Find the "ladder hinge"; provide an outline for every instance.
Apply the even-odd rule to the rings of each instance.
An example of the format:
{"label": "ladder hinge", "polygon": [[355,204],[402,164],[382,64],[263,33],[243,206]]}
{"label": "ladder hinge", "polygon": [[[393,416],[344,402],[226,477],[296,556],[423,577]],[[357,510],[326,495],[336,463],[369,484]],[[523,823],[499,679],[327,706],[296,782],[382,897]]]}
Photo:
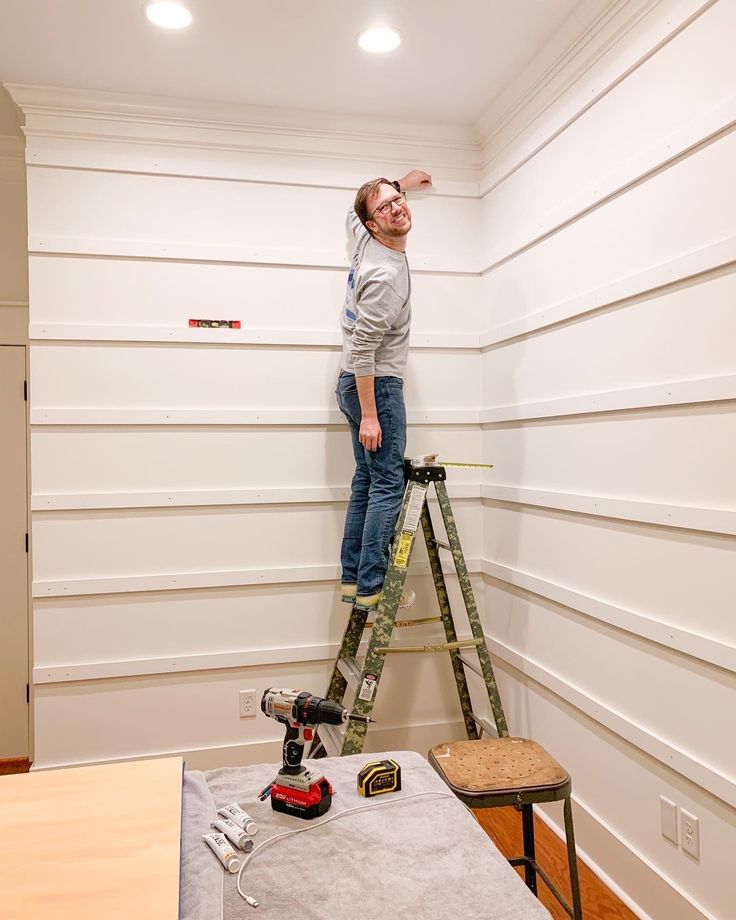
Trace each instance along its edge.
{"label": "ladder hinge", "polygon": [[27,401],[28,399],[28,384],[27,380],[24,380],[23,390],[24,394],[24,400]]}
{"label": "ladder hinge", "polygon": [[29,535],[26,531],[25,538],[25,552],[28,553],[29,551]]}
{"label": "ladder hinge", "polygon": [[30,701],[30,690],[28,682],[26,685],[26,699],[27,705]]}

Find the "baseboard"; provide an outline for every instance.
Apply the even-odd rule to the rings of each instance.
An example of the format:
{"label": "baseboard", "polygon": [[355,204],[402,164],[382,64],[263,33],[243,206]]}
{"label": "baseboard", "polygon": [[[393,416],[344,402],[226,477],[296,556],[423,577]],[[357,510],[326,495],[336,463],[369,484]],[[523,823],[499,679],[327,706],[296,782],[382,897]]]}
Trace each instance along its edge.
{"label": "baseboard", "polygon": [[0,776],[30,772],[30,760],[26,757],[16,757],[14,758],[6,758],[0,759]]}
{"label": "baseboard", "polygon": [[[573,796],[574,823],[578,857],[640,920],[658,920],[665,917],[681,920],[719,920],[684,891],[670,878],[662,874],[647,858],[628,843],[588,806]],[[564,840],[564,828],[541,807],[536,807],[535,812],[560,839]],[[600,866],[616,867],[616,876],[627,885],[625,891],[620,883]]]}

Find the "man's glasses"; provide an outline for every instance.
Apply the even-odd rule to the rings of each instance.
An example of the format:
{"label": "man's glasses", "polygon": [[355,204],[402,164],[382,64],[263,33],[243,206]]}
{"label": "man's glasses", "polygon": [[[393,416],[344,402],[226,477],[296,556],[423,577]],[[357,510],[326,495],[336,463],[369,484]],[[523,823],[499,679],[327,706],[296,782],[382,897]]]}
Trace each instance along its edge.
{"label": "man's glasses", "polygon": [[400,208],[406,200],[405,194],[400,193],[385,201],[372,212],[368,219],[371,220],[377,214],[384,216],[388,215],[394,205]]}

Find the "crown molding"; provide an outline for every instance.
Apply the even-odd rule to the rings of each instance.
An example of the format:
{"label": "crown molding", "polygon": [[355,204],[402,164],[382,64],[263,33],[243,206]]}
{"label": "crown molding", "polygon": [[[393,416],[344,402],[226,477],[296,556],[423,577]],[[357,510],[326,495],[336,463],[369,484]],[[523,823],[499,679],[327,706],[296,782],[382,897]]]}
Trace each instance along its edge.
{"label": "crown molding", "polygon": [[[712,6],[718,0],[618,0],[591,24],[586,33],[575,38],[573,28],[576,17],[572,16],[533,63],[491,106],[476,124],[481,149],[481,196],[486,194],[542,149],[585,112]],[[563,52],[552,61],[554,50]]]}
{"label": "crown molding", "polygon": [[342,148],[363,149],[366,160],[389,149],[395,157],[413,159],[422,150],[439,159],[445,158],[450,166],[477,167],[479,151],[472,126],[401,122],[375,116],[368,117],[241,104],[24,84],[5,84],[5,88],[26,117],[24,132],[27,136],[64,136],[153,141],[198,146],[223,146],[232,149],[252,146],[254,137],[263,139],[264,146],[292,146],[296,138],[313,153],[319,153],[324,145],[333,152]]}
{"label": "crown molding", "polygon": [[[516,79],[506,86],[492,101],[476,122],[476,137],[481,147],[486,147],[507,128],[516,121],[523,118],[525,110],[532,108],[546,92],[561,94],[574,83],[583,67],[590,66],[610,48],[609,34],[614,20],[621,15],[623,9],[631,4],[632,0],[615,0],[603,12],[595,14],[593,0],[584,0]],[[661,0],[642,0],[650,7]],[[527,120],[531,121],[534,115],[527,111]]]}

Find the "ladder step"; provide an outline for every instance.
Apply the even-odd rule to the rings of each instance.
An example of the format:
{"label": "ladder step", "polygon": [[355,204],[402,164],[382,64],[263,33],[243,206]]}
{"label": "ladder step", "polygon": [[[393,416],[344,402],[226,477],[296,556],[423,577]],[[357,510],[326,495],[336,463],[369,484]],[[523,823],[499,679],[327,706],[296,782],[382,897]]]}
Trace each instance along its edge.
{"label": "ladder step", "polygon": [[458,655],[459,659],[463,665],[475,673],[479,676],[483,678],[484,676],[482,671],[478,665],[470,661],[462,655]]}
{"label": "ladder step", "polygon": [[357,690],[360,681],[362,670],[362,666],[355,657],[347,657],[336,660],[338,669],[353,691]]}
{"label": "ladder step", "polygon": [[[399,619],[395,620],[394,625],[395,628],[405,628],[442,622],[442,616],[432,616],[434,617],[429,617],[409,619]],[[374,623],[369,621],[364,627],[364,631],[372,630]]]}
{"label": "ladder step", "polygon": [[343,743],[343,735],[338,726],[327,724],[319,724],[318,736],[328,756],[340,756],[342,751]]}
{"label": "ladder step", "polygon": [[449,544],[439,540],[435,539],[432,542],[439,548],[452,552],[452,548]]}
{"label": "ladder step", "polygon": [[474,722],[488,735],[494,738],[498,738],[498,731],[492,724],[485,719],[477,716],[471,712],[470,715]]}
{"label": "ladder step", "polygon": [[389,647],[379,647],[375,649],[378,654],[403,653],[441,652],[454,650],[462,648],[475,647],[481,645],[483,640],[479,639],[465,639],[452,642],[447,642],[436,644],[429,644],[421,646],[407,646],[399,644]]}

